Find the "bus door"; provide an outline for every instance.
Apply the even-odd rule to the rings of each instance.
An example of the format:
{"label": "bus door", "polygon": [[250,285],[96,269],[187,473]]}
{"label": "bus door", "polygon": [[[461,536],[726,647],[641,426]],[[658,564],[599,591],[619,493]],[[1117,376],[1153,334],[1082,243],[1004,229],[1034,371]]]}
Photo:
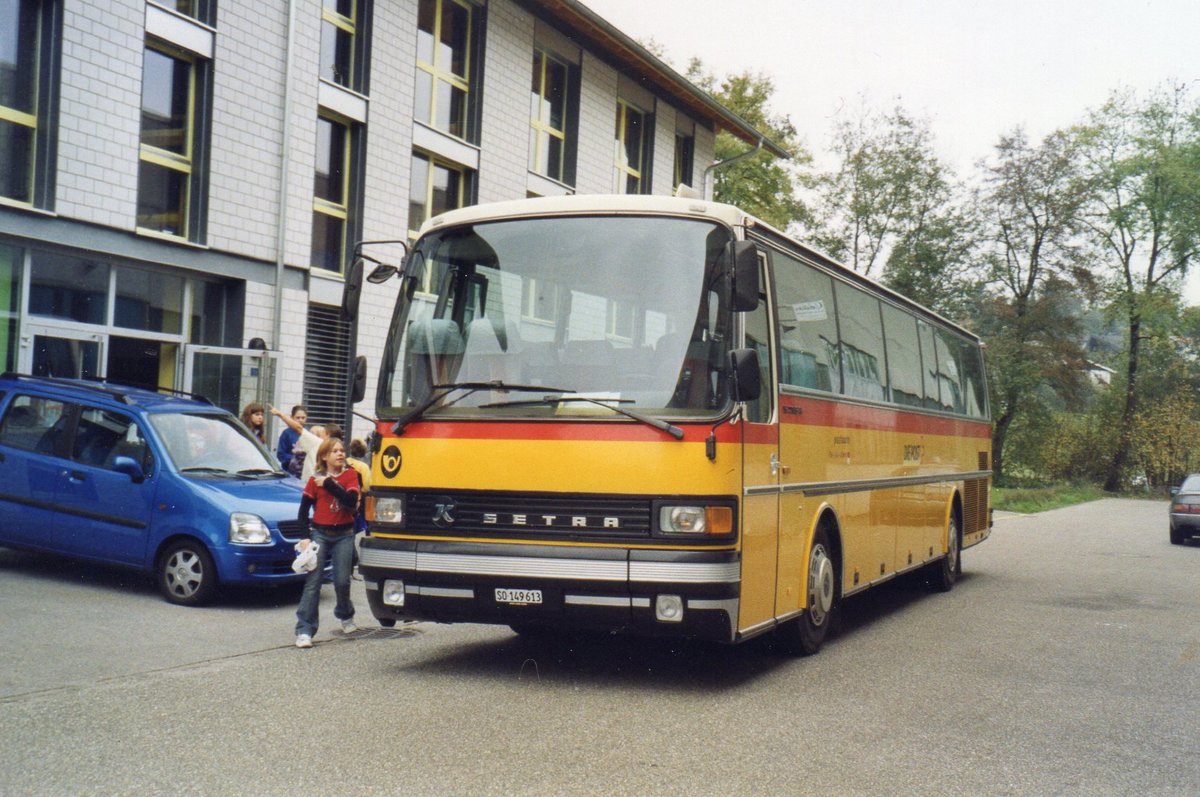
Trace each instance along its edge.
{"label": "bus door", "polygon": [[[739,629],[748,630],[774,620],[775,612],[776,577],[778,550],[780,462],[779,458],[779,430],[776,409],[777,386],[774,378],[771,312],[767,298],[768,282],[760,270],[760,301],[757,310],[744,314],[745,347],[755,349],[758,353],[762,386],[759,398],[746,404],[742,426],[743,486],[743,507],[741,532],[742,572]],[[765,255],[760,255],[760,268],[765,262]]]}

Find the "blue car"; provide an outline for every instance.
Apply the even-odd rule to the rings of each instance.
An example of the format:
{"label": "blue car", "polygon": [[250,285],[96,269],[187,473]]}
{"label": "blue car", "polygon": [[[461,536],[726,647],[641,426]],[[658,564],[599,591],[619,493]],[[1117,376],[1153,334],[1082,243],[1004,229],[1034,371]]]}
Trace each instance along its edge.
{"label": "blue car", "polygon": [[56,553],[137,568],[153,575],[166,600],[180,605],[201,605],[212,599],[220,585],[294,583],[304,580],[291,567],[300,530],[297,517],[301,494],[300,481],[281,471],[273,457],[231,413],[200,400],[100,382],[6,374],[0,377],[0,545]]}

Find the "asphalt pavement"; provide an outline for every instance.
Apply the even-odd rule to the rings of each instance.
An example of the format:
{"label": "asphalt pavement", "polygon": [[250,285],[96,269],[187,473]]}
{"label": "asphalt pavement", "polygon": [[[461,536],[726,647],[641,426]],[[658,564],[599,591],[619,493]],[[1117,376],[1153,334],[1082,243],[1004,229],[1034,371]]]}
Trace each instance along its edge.
{"label": "asphalt pavement", "polygon": [[837,632],[816,657],[789,659],[761,641],[733,647],[614,638],[586,638],[556,645],[529,643],[501,627],[419,624],[379,630],[370,619],[361,582],[353,584],[363,630],[349,636],[333,630],[331,590],[326,587],[316,647],[305,652],[292,647],[296,591],[237,593],[206,609],[184,609],[162,602],[148,581],[133,574],[0,548],[0,795],[162,794],[652,795],[1200,795],[1200,546],[1169,545],[1164,502],[1111,499],[1037,515],[998,517],[992,539],[964,553],[965,576],[949,594],[930,594],[914,579],[901,579],[845,602]]}

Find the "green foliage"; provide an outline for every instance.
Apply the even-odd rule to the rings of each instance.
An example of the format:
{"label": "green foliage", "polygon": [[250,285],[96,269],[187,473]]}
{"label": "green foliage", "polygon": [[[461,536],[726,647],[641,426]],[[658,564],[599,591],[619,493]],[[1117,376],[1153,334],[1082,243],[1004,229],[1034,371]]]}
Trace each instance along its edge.
{"label": "green foliage", "polygon": [[[792,155],[791,160],[781,160],[763,151],[714,171],[714,200],[736,205],[780,229],[785,229],[794,222],[806,222],[811,216],[798,194],[798,188],[807,180],[805,171],[812,159],[799,140],[795,127],[787,116],[774,114],[769,106],[776,88],[768,76],[746,72],[719,79],[706,72],[700,59],[692,59],[687,72],[688,79],[709,93],[719,102],[740,116]],[[748,144],[724,132],[719,132],[715,144],[715,158],[718,163],[730,160],[747,151]]]}
{"label": "green foliage", "polygon": [[813,237],[820,247],[859,273],[878,276],[895,252],[902,253],[893,261],[899,282],[915,283],[917,264],[930,263],[943,272],[956,270],[966,249],[959,233],[963,229],[951,203],[954,195],[951,170],[936,155],[928,121],[912,117],[900,106],[884,116],[864,110],[857,118],[842,118],[836,123],[833,138],[834,169],[819,176],[814,184],[821,201]]}
{"label": "green foliage", "polygon": [[1104,493],[1096,487],[1084,484],[1054,484],[1040,487],[999,488],[993,490],[992,501],[994,510],[1030,514],[1088,502],[1105,497]]}

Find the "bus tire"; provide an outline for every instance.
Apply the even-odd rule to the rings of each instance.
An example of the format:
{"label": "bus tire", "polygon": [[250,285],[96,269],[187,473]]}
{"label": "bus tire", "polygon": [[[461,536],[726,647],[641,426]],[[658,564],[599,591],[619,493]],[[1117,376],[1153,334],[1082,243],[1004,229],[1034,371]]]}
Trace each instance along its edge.
{"label": "bus tire", "polygon": [[829,631],[838,601],[838,567],[826,528],[822,525],[816,532],[810,549],[805,573],[806,607],[799,617],[782,625],[778,632],[778,638],[785,652],[795,655],[812,655],[819,651]]}
{"label": "bus tire", "polygon": [[937,592],[947,592],[951,590],[961,574],[961,547],[962,523],[959,510],[955,507],[951,512],[950,520],[947,526],[947,554],[930,568],[928,581],[931,589]]}

